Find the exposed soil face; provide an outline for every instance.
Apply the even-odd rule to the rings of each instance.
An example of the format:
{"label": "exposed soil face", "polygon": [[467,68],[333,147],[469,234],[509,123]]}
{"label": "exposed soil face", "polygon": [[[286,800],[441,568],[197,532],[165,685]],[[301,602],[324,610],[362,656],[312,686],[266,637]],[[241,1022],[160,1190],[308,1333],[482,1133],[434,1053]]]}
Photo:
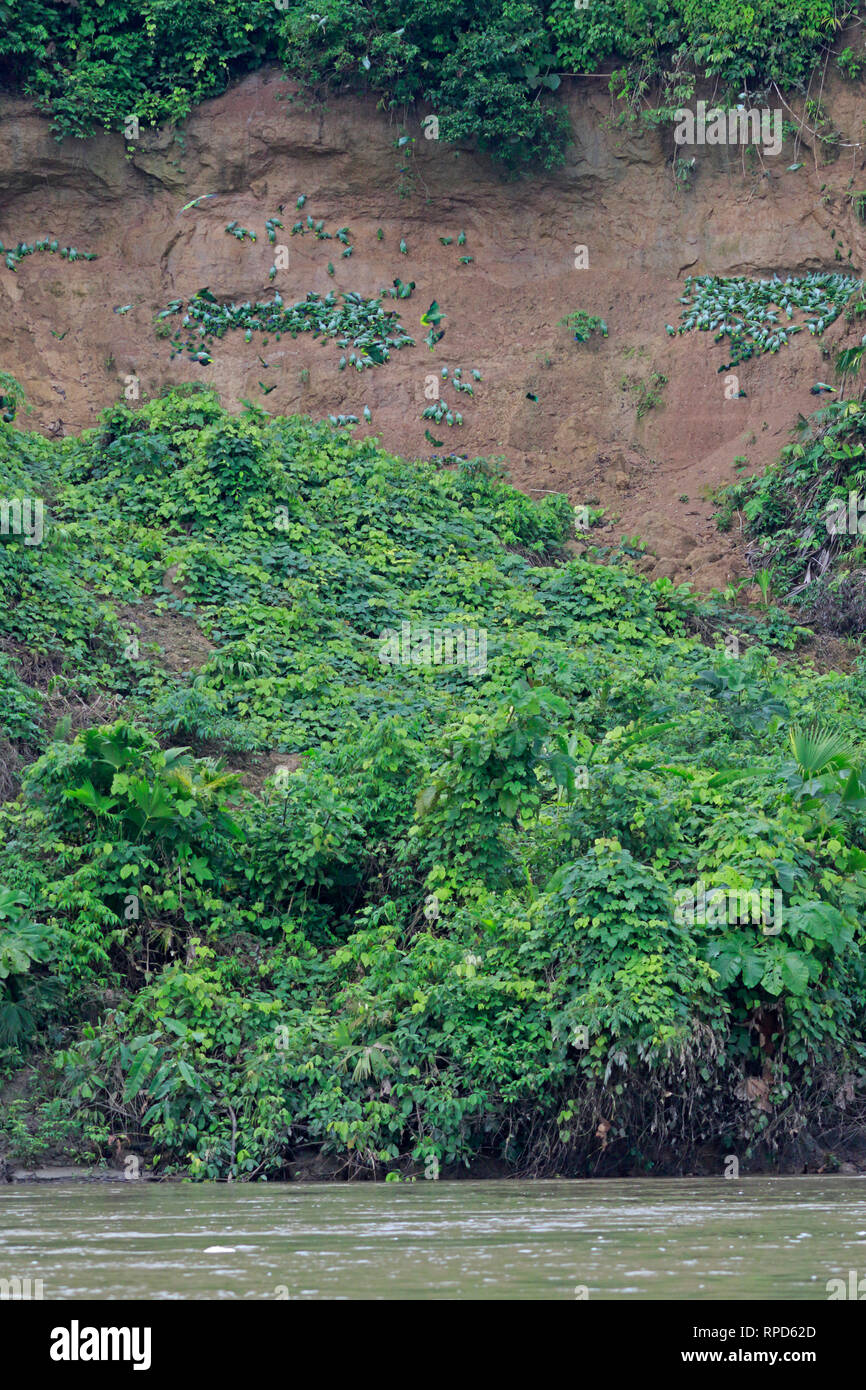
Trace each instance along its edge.
{"label": "exposed soil face", "polygon": [[137,606],[131,605],[117,610],[118,616],[136,635],[142,647],[165,669],[179,673],[203,666],[215,648],[193,620],[181,614],[160,608],[152,600]]}
{"label": "exposed soil face", "polygon": [[[670,164],[671,134],[634,136],[606,125],[613,111],[601,79],[575,85],[569,100],[575,142],[565,169],[511,182],[483,156],[417,136],[413,188],[400,197],[398,130],[369,100],[339,96],[312,110],[288,99],[293,85],[265,70],[198,110],[181,133],[144,131],[128,157],[121,135],[58,143],[25,102],[5,100],[0,107],[0,238],[7,245],[51,235],[100,259],[72,264],[36,252],[13,273],[0,263],[0,366],[19,378],[35,408],[27,423],[56,434],[93,425],[101,408],[123,397],[125,377],[137,375],[143,398],[190,378],[213,383],[231,408],[248,398],[274,413],[373,414],[355,433],[376,433],[388,449],[412,457],[430,456],[427,425],[445,453],[503,456],[515,484],[536,495],[564,490],[576,505],[597,499],[617,521],[598,538],[640,534],[651,550],[643,568],[704,590],[748,571],[738,535],[716,531],[708,493],[734,478],[734,457],[761,471],[778,453],[797,418],[822,404],[809,390],[832,371],[821,349],[859,339],[839,318],[820,341],[803,334],[778,354],[743,363],[737,371],[745,398],[724,399],[725,345],[706,333],[670,338],[664,324],[678,324],[684,277],[693,273],[763,275],[863,269],[866,235],[848,196],[862,182],[860,86],[828,82],[823,96],[848,146],[827,166],[801,146],[802,168],[791,174],[792,149],[751,169],[740,148],[698,148],[692,188],[677,187]],[[220,298],[255,301],[278,289],[286,303],[335,288],[373,295],[396,277],[417,283],[412,299],[392,303],[417,343],[374,370],[338,372],[339,347],[306,334],[263,344],[236,331],[214,345],[212,366],[170,357],[169,342],[155,333],[154,317],[173,298],[187,298],[206,285]],[[474,400],[444,388],[465,417],[462,429],[422,420],[426,378],[444,365],[483,372]],[[606,318],[610,337],[579,345],[556,320],[577,309]],[[353,255],[343,259],[341,243],[289,235],[292,222],[309,213],[330,231],[350,226]],[[269,281],[274,255],[263,225],[282,203],[290,265]],[[418,318],[434,298],[445,313],[446,336],[431,354]],[[638,403],[654,372],[668,378],[640,419]],[[224,233],[232,219],[257,232],[254,246]],[[588,247],[589,269],[574,268],[576,245]],[[219,195],[185,212],[184,203],[205,192]],[[300,193],[308,195],[303,215],[294,209]]]}

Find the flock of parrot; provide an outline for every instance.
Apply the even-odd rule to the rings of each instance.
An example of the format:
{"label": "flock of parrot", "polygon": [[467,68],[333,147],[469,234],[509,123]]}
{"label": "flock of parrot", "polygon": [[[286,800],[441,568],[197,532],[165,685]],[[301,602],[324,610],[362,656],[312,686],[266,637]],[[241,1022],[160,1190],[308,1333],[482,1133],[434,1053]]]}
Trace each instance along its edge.
{"label": "flock of parrot", "polygon": [[[231,331],[242,330],[245,342],[251,342],[253,333],[261,333],[263,347],[272,338],[308,332],[325,343],[334,339],[343,350],[336,369],[353,368],[359,372],[389,360],[392,351],[416,342],[406,331],[397,312],[383,308],[383,299],[410,299],[417,285],[395,276],[391,286],[370,299],[352,291],[323,295],[310,291],[302,301],[286,304],[276,289],[272,299],[240,303],[221,303],[208,287],[200,288],[189,300],[173,299],[156,317],[156,322],[171,320],[171,358],[184,354],[202,367],[212,362],[213,343]],[[0,247],[7,268],[14,271],[23,259],[34,252],[59,253],[64,260],[96,260],[96,253],[81,252],[47,237],[30,244],[20,240],[14,248]],[[350,227],[343,226],[328,232],[323,218],[316,220],[308,213],[291,227],[291,236],[313,234],[317,240],[339,242],[342,246],[342,258],[350,259],[354,249]],[[432,353],[445,334],[445,314],[435,298],[419,320],[426,333],[424,340]],[[421,418],[453,425],[463,424],[463,413],[439,398],[425,409]],[[224,232],[242,243],[256,244],[258,234],[234,219],[225,225]],[[473,388],[457,366],[449,377],[455,391],[474,395]],[[285,228],[281,217],[275,214],[264,221],[268,243],[276,244],[278,229]],[[463,248],[468,240],[465,230],[456,235],[439,236],[441,245]],[[329,415],[330,422],[340,426],[360,423],[356,414]],[[180,210],[184,213],[219,195],[211,192],[192,199]],[[123,317],[133,309],[132,304],[114,306],[114,312]],[[304,209],[308,198],[302,193],[295,202],[298,213]],[[399,253],[410,254],[405,237],[400,237]],[[472,255],[460,255],[458,264],[472,264]],[[260,389],[267,395],[276,388],[259,381]],[[368,406],[362,407],[365,422],[373,419]],[[375,233],[381,243],[386,235],[380,226]],[[442,444],[425,429],[425,436],[436,445]],[[441,377],[448,381],[449,367],[441,367]],[[274,281],[278,267],[274,263],[268,277]],[[471,377],[481,382],[481,373],[473,368]],[[335,276],[334,264],[328,262],[327,274]],[[52,331],[53,336],[62,339],[66,334]]]}
{"label": "flock of parrot", "polygon": [[283,334],[297,337],[299,333],[309,332],[325,341],[336,339],[340,347],[352,349],[348,357],[341,357],[339,367],[352,366],[359,372],[388,360],[391,351],[415,342],[405,331],[397,314],[382,307],[381,296],[368,299],[352,291],[342,292],[339,297],[331,290],[325,297],[311,290],[303,301],[286,304],[278,290],[270,300],[222,305],[206,286],[186,302],[175,298],[158,316],[160,320],[182,316],[171,338],[172,358],[185,350],[192,360],[204,365],[212,361],[211,348],[214,340],[223,338],[229,331],[243,330],[245,342],[251,342],[254,331],[264,334],[263,345],[267,344],[271,334],[278,342]]}
{"label": "flock of parrot", "polygon": [[[678,330],[669,324],[665,327],[669,337],[696,329],[713,332],[715,343],[729,337],[733,351],[731,360],[717,369],[721,373],[740,362],[767,352],[775,353],[806,326],[811,335],[820,335],[839,315],[855,290],[862,289],[862,282],[853,277],[837,273],[814,272],[805,276],[751,280],[744,277],[725,278],[709,276],[686,277],[684,295],[680,298],[682,322]],[[793,322],[795,309],[804,313],[804,324]]]}
{"label": "flock of parrot", "polygon": [[[271,300],[222,304],[207,286],[187,301],[175,298],[158,315],[156,320],[181,319],[173,328],[170,344],[172,358],[185,352],[191,360],[203,366],[212,363],[213,342],[233,330],[243,330],[245,342],[251,342],[253,333],[262,333],[264,346],[272,335],[278,342],[284,333],[295,337],[306,331],[325,342],[334,339],[343,350],[336,369],[353,368],[359,372],[388,360],[392,351],[415,342],[405,330],[396,312],[383,309],[383,298],[410,299],[417,285],[395,276],[391,287],[382,289],[371,299],[351,291],[322,296],[311,291],[304,300],[286,305],[278,291]],[[351,258],[354,248],[351,230],[347,225],[328,231],[324,218],[316,219],[308,211],[290,227],[291,237],[313,235],[317,241],[340,242],[344,259]],[[435,299],[419,320],[427,332],[424,340],[431,352],[445,335],[444,313]],[[462,412],[439,399],[425,409],[421,418],[453,425],[463,424]],[[225,226],[225,232],[241,242],[256,243],[257,234],[234,219]],[[284,222],[276,214],[265,221],[267,240],[273,245]],[[441,245],[463,248],[468,241],[465,230],[456,235],[439,236]],[[471,384],[462,380],[462,368],[456,368],[450,380],[455,390],[474,395]],[[360,423],[354,414],[329,415],[329,421],[339,426]],[[216,195],[209,194],[190,201],[181,211],[187,210]],[[296,200],[296,211],[303,212],[308,200],[303,193]],[[410,250],[404,236],[399,243],[399,253],[406,255]],[[275,388],[260,381],[258,386],[267,395]],[[279,268],[274,263],[267,275],[272,282]],[[365,404],[362,417],[369,423],[373,416]],[[470,264],[474,258],[463,254],[457,263]],[[334,263],[328,261],[327,275],[335,276]],[[382,242],[385,234],[380,226],[375,235]],[[441,444],[425,429],[425,436],[436,444]],[[481,381],[481,373],[473,369],[474,380]],[[448,367],[442,367],[442,378],[448,379]]]}
{"label": "flock of parrot", "polygon": [[80,252],[74,247],[60,247],[58,240],[45,237],[31,244],[20,240],[15,247],[6,248],[0,240],[0,254],[4,257],[6,266],[14,272],[25,257],[36,252],[59,253],[62,259],[72,262],[79,260],[86,260],[91,261],[98,258],[96,253]]}
{"label": "flock of parrot", "polygon": [[[203,366],[212,363],[212,344],[232,330],[242,330],[247,343],[255,332],[276,338],[308,332],[325,342],[334,339],[343,350],[337,370],[348,367],[360,371],[387,361],[392,352],[416,341],[406,332],[396,312],[383,309],[383,298],[409,299],[417,286],[395,277],[391,286],[370,299],[350,290],[323,296],[311,291],[304,300],[286,305],[277,290],[271,300],[221,304],[207,286],[186,302],[177,298],[158,314],[158,321],[181,317],[171,336],[171,358],[186,352],[191,360]],[[697,330],[714,332],[714,342],[729,338],[732,358],[718,369],[720,373],[754,356],[776,352],[804,328],[818,337],[837,318],[856,289],[862,292],[863,283],[854,277],[838,273],[815,272],[804,276],[751,280],[745,277],[690,276],[685,280],[680,326],[665,325],[669,336]],[[68,261],[97,259],[96,253],[82,252],[45,236],[31,244],[21,240],[13,247],[0,246],[6,267],[14,272],[24,258],[36,252],[56,253]],[[342,243],[342,258],[351,258],[354,248],[348,225],[328,232],[323,221],[308,214],[291,226],[291,236],[313,234],[317,240]],[[445,335],[444,313],[435,299],[420,318],[431,353]],[[422,419],[451,426],[463,424],[462,412],[440,397],[423,410]],[[257,243],[256,233],[232,219],[224,230],[241,242]],[[473,388],[458,366],[449,376],[452,389],[474,395]],[[268,243],[274,244],[284,222],[276,214],[264,220]],[[438,237],[442,246],[466,246],[466,232]],[[340,426],[359,423],[357,415],[329,415],[331,422]],[[181,211],[185,212],[218,195],[206,193],[188,202]],[[301,193],[295,205],[299,212],[305,208],[307,197]],[[115,306],[116,313],[126,315],[133,305]],[[407,241],[401,237],[398,251],[408,255]],[[471,264],[471,255],[461,255],[457,264]],[[442,444],[425,429],[425,437],[436,445]],[[265,395],[276,388],[258,382]],[[363,408],[365,422],[372,418],[368,406]],[[269,280],[276,278],[277,265],[271,266]],[[336,274],[332,261],[327,263],[328,275]],[[375,234],[380,242],[385,234],[380,226]],[[449,369],[441,368],[441,377],[448,381]],[[481,374],[474,368],[471,377],[480,382]],[[804,321],[793,321],[797,310]]]}
{"label": "flock of parrot", "polygon": [[[429,419],[440,424],[443,419],[448,426],[462,426],[463,417],[461,412],[447,403],[444,398],[439,397],[434,403],[426,407],[422,413],[422,419]],[[474,389],[471,383],[462,379],[463,368],[458,366],[450,374],[450,383],[455,391],[465,393],[472,397],[474,396]],[[474,368],[470,371],[475,382],[482,382],[482,372]],[[443,366],[440,375],[446,382],[449,378],[449,370],[447,366]],[[441,445],[442,441],[434,440],[428,429],[424,435],[434,444]]]}

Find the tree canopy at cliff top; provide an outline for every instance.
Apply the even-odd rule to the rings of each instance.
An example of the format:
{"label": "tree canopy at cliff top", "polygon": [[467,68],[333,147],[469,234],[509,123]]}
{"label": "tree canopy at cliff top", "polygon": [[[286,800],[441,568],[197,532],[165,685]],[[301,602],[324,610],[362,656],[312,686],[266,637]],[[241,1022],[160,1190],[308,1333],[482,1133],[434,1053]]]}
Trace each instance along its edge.
{"label": "tree canopy at cliff top", "polygon": [[556,94],[564,75],[602,72],[627,111],[639,108],[659,82],[663,110],[690,98],[695,75],[719,79],[719,98],[764,90],[774,81],[785,87],[804,88],[820,55],[859,5],[831,0],[751,0],[590,0],[584,9],[566,0],[375,0],[361,8],[350,0],[317,0],[316,12],[303,0],[115,0],[0,0],[0,85],[26,94],[51,114],[56,134],[85,136],[99,129],[121,130],[131,115],[153,125],[182,122],[195,104],[222,91],[230,81],[266,63],[282,63],[287,74],[319,88],[343,86],[382,94],[395,105],[425,102],[439,115],[441,140],[473,139],[510,163],[562,161],[568,126]]}

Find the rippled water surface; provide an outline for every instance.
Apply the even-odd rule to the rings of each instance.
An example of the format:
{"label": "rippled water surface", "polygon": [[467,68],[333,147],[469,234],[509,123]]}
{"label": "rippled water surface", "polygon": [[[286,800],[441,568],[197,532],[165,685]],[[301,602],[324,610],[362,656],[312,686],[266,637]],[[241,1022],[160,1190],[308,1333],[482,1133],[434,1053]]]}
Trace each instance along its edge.
{"label": "rippled water surface", "polygon": [[503,1181],[420,1182],[413,1184],[166,1185],[145,1183],[18,1185],[0,1187],[0,1277],[42,1278],[45,1299],[499,1298],[518,1299],[575,1299],[583,1286],[591,1299],[827,1300],[827,1279],[866,1273],[866,1178],[802,1178],[552,1181],[529,1184]]}

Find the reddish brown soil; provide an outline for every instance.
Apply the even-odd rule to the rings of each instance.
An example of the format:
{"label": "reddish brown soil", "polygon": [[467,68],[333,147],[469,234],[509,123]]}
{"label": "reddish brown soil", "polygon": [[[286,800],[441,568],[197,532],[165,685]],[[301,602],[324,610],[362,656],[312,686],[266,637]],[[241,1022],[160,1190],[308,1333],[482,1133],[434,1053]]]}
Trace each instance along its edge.
{"label": "reddish brown soil", "polygon": [[[286,100],[292,85],[264,71],[195,112],[183,132],[144,132],[128,157],[120,135],[57,143],[25,102],[3,102],[0,156],[0,237],[6,245],[51,234],[100,258],[73,264],[35,253],[14,274],[0,264],[0,366],[20,379],[35,408],[27,423],[57,435],[94,424],[101,408],[123,396],[124,376],[137,374],[145,398],[182,379],[212,382],[232,409],[246,396],[272,412],[356,413],[369,404],[374,432],[388,449],[414,458],[430,454],[422,415],[426,375],[445,364],[483,372],[475,400],[460,396],[464,427],[430,426],[446,451],[503,456],[516,484],[537,496],[561,489],[577,504],[597,499],[617,521],[599,537],[641,534],[651,551],[643,568],[707,590],[747,571],[738,532],[717,532],[709,494],[734,476],[735,456],[761,471],[778,454],[797,418],[823,403],[808,388],[831,372],[819,342],[802,334],[787,350],[740,367],[745,399],[724,399],[724,347],[705,333],[670,339],[664,325],[678,322],[683,280],[688,273],[763,274],[863,268],[866,236],[847,195],[866,181],[859,145],[824,167],[806,147],[796,155],[805,167],[791,174],[792,148],[751,173],[738,150],[699,148],[692,189],[674,185],[670,134],[627,135],[611,126],[612,109],[602,81],[575,84],[569,101],[575,140],[567,166],[554,174],[509,182],[488,160],[462,148],[425,140],[418,125],[412,189],[400,188],[398,129],[368,100],[338,96],[316,110]],[[187,297],[203,286],[238,300],[270,297],[272,252],[263,225],[282,202],[291,260],[274,282],[286,301],[335,287],[373,294],[399,276],[418,285],[413,299],[395,304],[418,343],[364,374],[336,371],[339,349],[304,336],[263,345],[235,333],[215,345],[212,367],[170,358],[168,343],[154,334],[154,316],[172,297]],[[314,217],[351,228],[355,254],[343,260],[339,242],[288,236],[300,192]],[[861,87],[836,83],[824,95],[845,142],[859,138]],[[578,308],[605,317],[610,337],[579,346],[556,320]],[[431,355],[418,317],[435,297],[444,311],[446,336]],[[655,371],[669,378],[655,406],[637,419],[637,392]],[[258,232],[254,247],[224,234],[232,218]],[[574,245],[589,247],[589,270],[574,269]],[[825,334],[824,348],[849,333],[841,319]],[[182,213],[186,201],[212,191],[220,196]],[[467,231],[465,248],[438,239]],[[840,265],[833,255],[839,245],[854,258]],[[258,381],[277,387],[265,397]]]}

